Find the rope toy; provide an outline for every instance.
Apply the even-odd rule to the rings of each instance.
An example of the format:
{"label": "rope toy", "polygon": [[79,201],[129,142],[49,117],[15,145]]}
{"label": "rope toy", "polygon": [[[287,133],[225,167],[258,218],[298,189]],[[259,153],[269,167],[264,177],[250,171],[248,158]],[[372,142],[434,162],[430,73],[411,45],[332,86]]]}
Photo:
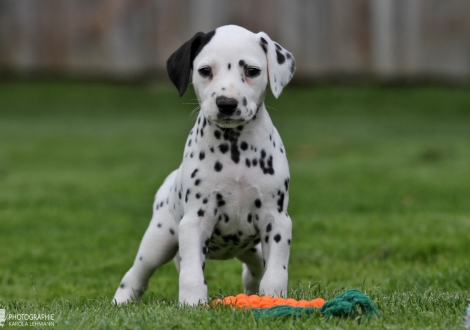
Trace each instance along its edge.
{"label": "rope toy", "polygon": [[339,295],[332,300],[326,301],[320,297],[309,301],[305,300],[296,300],[292,298],[287,299],[280,297],[263,296],[239,294],[236,296],[229,296],[223,299],[217,299],[212,302],[212,306],[215,307],[220,304],[229,306],[233,308],[250,310],[254,313],[255,319],[270,317],[291,316],[298,317],[305,316],[309,316],[317,310],[328,318],[333,317],[356,317],[359,313],[368,317],[381,314],[378,310],[367,296],[358,289],[351,289]]}

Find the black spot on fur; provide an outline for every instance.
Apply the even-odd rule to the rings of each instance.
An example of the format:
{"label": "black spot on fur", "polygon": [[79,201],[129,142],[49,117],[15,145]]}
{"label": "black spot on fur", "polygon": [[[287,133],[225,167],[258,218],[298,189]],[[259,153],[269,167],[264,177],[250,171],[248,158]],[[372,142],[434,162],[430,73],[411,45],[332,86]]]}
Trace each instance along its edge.
{"label": "black spot on fur", "polygon": [[245,161],[247,167],[251,167],[251,163],[250,159],[247,158]]}
{"label": "black spot on fur", "polygon": [[291,240],[289,238],[287,241],[288,245],[290,245],[291,244]]}
{"label": "black spot on fur", "polygon": [[291,75],[294,73],[296,65],[296,63],[294,59],[291,59],[291,65],[290,69]]}
{"label": "black spot on fur", "polygon": [[261,200],[257,199],[256,199],[254,203],[257,208],[261,208],[262,204]]}
{"label": "black spot on fur", "polygon": [[232,144],[231,147],[231,158],[235,163],[239,163],[240,156],[240,152],[237,145],[236,144]]}
{"label": "black spot on fur", "polygon": [[242,141],[240,145],[240,148],[245,151],[246,149],[247,151],[248,145],[245,141],[244,141]]}
{"label": "black spot on fur", "polygon": [[274,237],[275,242],[278,243],[279,243],[281,239],[281,235],[280,234],[276,234]]}
{"label": "black spot on fur", "polygon": [[229,62],[228,66],[228,70],[232,69],[231,68],[231,64]]}
{"label": "black spot on fur", "polygon": [[240,243],[240,239],[238,235],[234,234],[232,234],[228,235],[222,236],[222,239],[227,243],[231,241],[236,245]]}
{"label": "black spot on fur", "polygon": [[284,182],[286,192],[287,192],[289,187],[289,183],[290,179],[288,178],[286,178]]}
{"label": "black spot on fur", "polygon": [[259,161],[260,167],[263,171],[264,174],[268,174],[273,175],[275,172],[273,166],[273,159],[272,155],[268,158],[266,162],[265,163],[265,159],[266,153],[262,149],[261,157]]}
{"label": "black spot on fur", "polygon": [[196,195],[195,195],[198,200],[201,196],[201,194],[200,193],[196,193]]}
{"label": "black spot on fur", "polygon": [[236,163],[238,163],[240,158],[240,151],[238,145],[238,139],[240,135],[240,131],[244,128],[240,129],[237,126],[237,131],[236,131],[232,129],[224,129],[223,137],[224,139],[225,140],[230,142],[230,147],[226,144],[220,144],[219,148],[223,154],[224,153],[230,149],[231,159]]}
{"label": "black spot on fur", "polygon": [[245,106],[246,108],[247,104],[247,100],[245,96],[243,99],[243,106]]}
{"label": "black spot on fur", "polygon": [[202,160],[205,158],[205,152],[203,151],[201,151],[199,155],[199,159]]}
{"label": "black spot on fur", "polygon": [[222,163],[221,163],[218,161],[217,160],[214,166],[214,169],[218,172],[220,172],[221,171],[223,167]]}
{"label": "black spot on fur", "polygon": [[282,213],[283,209],[284,200],[285,194],[283,193],[281,193],[277,202],[278,208],[278,212],[281,213]]}
{"label": "black spot on fur", "polygon": [[121,289],[125,288],[125,284],[123,283],[121,283],[120,286]]}
{"label": "black spot on fur", "polygon": [[266,40],[262,37],[260,39],[260,44],[264,52],[267,53],[268,50],[267,45],[268,44]]}
{"label": "black spot on fur", "polygon": [[200,179],[196,179],[195,181],[195,185],[198,186],[200,184],[201,180]]}
{"label": "black spot on fur", "polygon": [[224,144],[219,145],[219,150],[223,153],[225,154],[229,149],[229,146],[228,145],[224,143]]}
{"label": "black spot on fur", "polygon": [[221,194],[217,194],[216,196],[217,202],[217,206],[220,207],[226,204],[227,203],[223,200],[223,196]]}
{"label": "black spot on fur", "polygon": [[162,226],[161,222],[160,224],[159,222],[157,225],[158,228],[161,228]]}
{"label": "black spot on fur", "polygon": [[252,215],[253,214],[249,213],[247,219],[248,223],[252,223]]}
{"label": "black spot on fur", "polygon": [[215,130],[214,135],[217,139],[220,139],[221,135],[221,132],[219,130]]}
{"label": "black spot on fur", "polygon": [[199,217],[203,217],[205,212],[204,210],[200,209],[199,209],[197,214],[198,214]]}
{"label": "black spot on fur", "polygon": [[175,233],[173,229],[171,228],[170,227],[169,231],[171,234],[172,235],[176,234]]}
{"label": "black spot on fur", "polygon": [[204,117],[203,125],[201,126],[203,126],[200,131],[201,135],[202,138],[204,132],[203,131],[206,125],[207,125],[207,121]]}
{"label": "black spot on fur", "polygon": [[270,223],[267,225],[266,232],[270,232],[272,229],[272,224]]}
{"label": "black spot on fur", "polygon": [[239,66],[244,67],[245,65],[245,61],[244,60],[240,60],[239,62]]}
{"label": "black spot on fur", "polygon": [[280,64],[283,64],[284,63],[286,59],[284,55],[278,50],[276,49],[277,62]]}

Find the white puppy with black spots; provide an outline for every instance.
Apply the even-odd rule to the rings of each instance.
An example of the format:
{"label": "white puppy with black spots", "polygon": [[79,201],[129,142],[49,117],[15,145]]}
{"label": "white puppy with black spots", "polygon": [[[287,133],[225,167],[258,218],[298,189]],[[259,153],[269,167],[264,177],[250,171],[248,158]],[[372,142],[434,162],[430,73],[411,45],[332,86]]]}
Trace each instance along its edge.
{"label": "white puppy with black spots", "polygon": [[114,296],[114,302],[119,303],[139,300],[147,287],[149,278],[157,268],[173,259],[179,272],[179,303],[193,305],[207,301],[207,284],[204,278],[205,259],[221,259],[238,258],[243,264],[242,279],[245,293],[283,296],[287,294],[288,266],[292,224],[287,212],[289,181],[289,170],[285,150],[280,137],[270,118],[263,102],[269,85],[276,99],[295,72],[295,62],[292,55],[262,32],[256,34],[238,26],[228,25],[207,33],[199,32],[172,54],[167,63],[168,74],[182,96],[185,91],[192,73],[192,81],[200,106],[197,122],[188,137],[181,166],[167,177],[155,196],[152,220],[143,238],[132,268],[125,274]]}

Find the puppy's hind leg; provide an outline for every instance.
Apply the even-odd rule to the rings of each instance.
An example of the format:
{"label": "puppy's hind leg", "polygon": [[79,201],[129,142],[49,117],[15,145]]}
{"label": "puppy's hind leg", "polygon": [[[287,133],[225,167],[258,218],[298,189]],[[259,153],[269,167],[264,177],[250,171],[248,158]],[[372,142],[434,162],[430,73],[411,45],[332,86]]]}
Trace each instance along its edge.
{"label": "puppy's hind leg", "polygon": [[141,297],[147,288],[149,279],[155,270],[159,267],[170,261],[176,254],[178,250],[178,226],[169,210],[169,206],[161,196],[167,196],[171,187],[166,187],[173,180],[168,180],[172,176],[171,174],[156,194],[154,208],[154,212],[150,224],[143,237],[133,265],[130,269],[124,276],[114,296],[113,301],[118,304],[133,301],[138,301]]}
{"label": "puppy's hind leg", "polygon": [[138,301],[141,297],[147,288],[149,279],[156,269],[168,262],[176,255],[178,249],[177,232],[177,225],[169,225],[175,222],[173,219],[166,219],[163,217],[173,217],[167,210],[162,210],[158,215],[154,216],[142,240],[133,265],[130,269],[124,276],[114,296],[113,300],[118,304],[131,301]]}
{"label": "puppy's hind leg", "polygon": [[242,280],[244,287],[244,293],[248,295],[255,294],[259,294],[260,282],[264,273],[262,253],[261,252],[261,244],[243,253],[242,255],[238,256],[238,259],[243,262]]}

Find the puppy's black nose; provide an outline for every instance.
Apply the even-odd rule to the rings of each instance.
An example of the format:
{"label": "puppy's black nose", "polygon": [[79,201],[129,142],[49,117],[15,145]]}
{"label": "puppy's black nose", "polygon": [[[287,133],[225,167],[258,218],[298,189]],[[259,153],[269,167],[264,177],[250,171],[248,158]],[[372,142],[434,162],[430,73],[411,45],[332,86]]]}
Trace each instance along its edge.
{"label": "puppy's black nose", "polygon": [[216,99],[216,104],[220,112],[226,115],[232,115],[235,111],[236,110],[238,105],[238,101],[236,99],[232,98],[228,98],[224,96],[218,96]]}

